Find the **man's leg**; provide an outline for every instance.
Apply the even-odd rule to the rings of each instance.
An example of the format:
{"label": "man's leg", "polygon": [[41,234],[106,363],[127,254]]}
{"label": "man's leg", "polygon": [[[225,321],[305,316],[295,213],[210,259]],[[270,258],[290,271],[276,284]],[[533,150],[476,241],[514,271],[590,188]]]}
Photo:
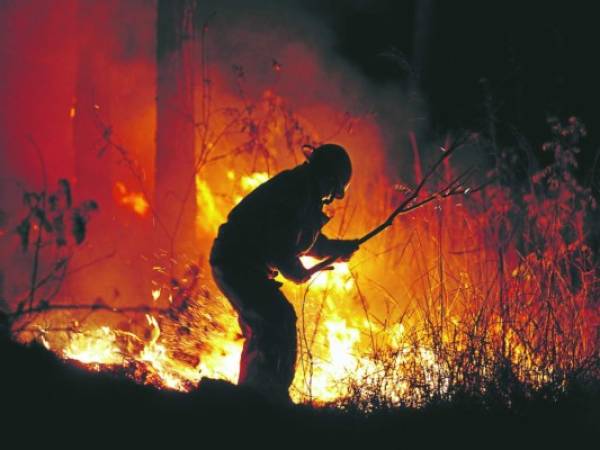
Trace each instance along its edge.
{"label": "man's leg", "polygon": [[[238,270],[224,271],[217,269],[212,271],[219,287],[239,314],[240,326],[245,339],[241,358],[238,384],[249,386],[276,400],[284,401],[289,400],[288,390],[293,380],[297,352],[296,331],[296,315],[293,307],[272,280],[245,276]],[[226,276],[227,271],[233,276]]]}
{"label": "man's leg", "polygon": [[285,305],[284,310],[277,334],[277,341],[278,343],[276,351],[277,370],[276,370],[278,381],[287,394],[287,392],[293,381],[295,373],[295,367],[297,356],[297,331],[296,324],[297,318],[294,308],[280,292]]}
{"label": "man's leg", "polygon": [[260,309],[247,308],[239,314],[246,339],[242,356],[239,384],[250,386],[277,400],[289,401],[289,395],[288,391],[294,377],[297,347],[296,336],[296,314],[292,306],[278,289],[274,286],[257,290],[257,294],[267,301]]}

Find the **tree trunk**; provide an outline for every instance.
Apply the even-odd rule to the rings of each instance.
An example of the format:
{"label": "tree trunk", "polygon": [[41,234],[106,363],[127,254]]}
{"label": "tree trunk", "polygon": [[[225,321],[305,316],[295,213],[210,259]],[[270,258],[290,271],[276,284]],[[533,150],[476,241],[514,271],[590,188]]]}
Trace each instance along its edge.
{"label": "tree trunk", "polygon": [[194,0],[158,0],[157,32],[157,110],[155,176],[155,197],[159,238],[158,243],[159,247],[165,250],[181,264],[194,255],[196,237],[195,228],[196,207],[195,190],[195,136],[193,93],[193,84]]}

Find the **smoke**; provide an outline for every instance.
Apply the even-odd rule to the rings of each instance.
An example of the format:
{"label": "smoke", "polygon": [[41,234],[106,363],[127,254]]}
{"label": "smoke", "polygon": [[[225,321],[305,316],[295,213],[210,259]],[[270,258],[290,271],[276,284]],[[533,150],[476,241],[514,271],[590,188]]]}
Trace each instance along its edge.
{"label": "smoke", "polygon": [[[320,15],[321,9],[312,4],[307,9],[306,2],[288,1],[249,2],[234,0],[201,2],[200,16],[208,25],[206,45],[209,62],[215,65],[222,74],[228,74],[232,65],[242,66],[246,75],[250,81],[251,95],[258,96],[265,89],[276,86],[277,92],[285,98],[293,109],[299,111],[314,111],[325,105],[359,118],[362,124],[377,129],[383,148],[373,148],[369,145],[356,151],[367,154],[384,151],[390,164],[385,165],[389,177],[408,176],[410,171],[406,169],[412,159],[409,152],[407,132],[415,129],[416,119],[422,114],[410,103],[401,86],[387,83],[378,83],[368,78],[354,65],[340,54],[337,35],[330,22]],[[324,123],[319,120],[322,136],[330,135],[332,130],[323,129]],[[273,64],[279,64],[281,68],[280,74],[273,71]]]}
{"label": "smoke", "polygon": [[[77,194],[73,122],[78,106],[77,87],[82,77],[82,61],[87,58],[91,63],[85,80],[97,101],[100,117],[110,127],[113,139],[127,150],[143,171],[150,192],[154,159],[156,75],[156,2],[148,0],[116,1],[68,0],[48,1],[0,3],[0,52],[4,69],[0,75],[0,178],[0,208],[9,214],[6,227],[12,227],[20,217],[21,192],[15,181],[19,181],[29,189],[42,190],[42,168],[46,172],[49,186],[55,186],[58,179],[69,178]],[[230,94],[235,83],[234,65],[243,67],[246,76],[245,93],[250,99],[259,99],[266,89],[274,89],[286,102],[289,108],[310,122],[319,138],[340,143],[348,148],[355,162],[357,179],[362,177],[365,197],[369,183],[385,174],[393,179],[410,174],[407,130],[412,128],[416,113],[399,86],[374,83],[339,53],[336,32],[313,5],[297,1],[226,1],[208,0],[198,2],[200,21],[207,24],[205,48],[213,82]],[[135,220],[107,213],[106,203],[99,205],[104,218],[111,221],[109,230],[92,225],[107,240],[85,254],[91,258],[115,249],[135,256],[126,259],[128,265],[139,256],[132,239],[129,250],[123,228],[137,226]],[[127,168],[103,156],[95,169],[104,186],[113,186],[119,180],[130,191],[140,191]],[[96,272],[89,275],[95,292],[107,298],[120,277],[119,267],[111,261],[108,268],[95,267]],[[103,130],[92,128],[88,151],[101,154]],[[135,299],[137,290],[120,287],[121,298]],[[11,250],[3,253],[2,267],[8,267],[15,253]],[[215,107],[225,106],[228,99],[216,95]],[[339,128],[348,115],[353,118],[351,127]],[[82,294],[90,295],[85,279],[81,276]],[[14,242],[10,233],[4,236]]]}
{"label": "smoke", "polygon": [[[116,1],[62,0],[61,1],[3,2],[0,6],[0,50],[4,69],[0,75],[0,157],[1,175],[35,183],[40,179],[39,162],[27,137],[32,136],[40,145],[50,179],[62,178],[73,171],[72,126],[69,112],[75,101],[75,89],[81,56],[86,53],[95,60],[95,75],[108,93],[101,106],[104,119],[112,125],[122,144],[131,149],[144,167],[152,164],[154,130],[153,105],[155,94],[155,40],[156,2],[149,0]],[[370,80],[339,54],[336,31],[322,13],[329,6],[320,6],[319,2],[275,1],[208,0],[199,2],[200,20],[208,24],[206,47],[210,64],[233,84],[232,64],[242,66],[250,82],[246,86],[247,94],[256,97],[269,87],[276,86],[278,94],[285,98],[292,109],[309,113],[327,104],[359,118],[377,128],[390,161],[388,176],[409,175],[401,167],[409,167],[407,131],[414,128],[419,112],[409,103],[400,86],[382,85]],[[323,137],[333,134],[331,130],[321,129]],[[369,153],[381,149],[365,148],[359,151]],[[362,2],[349,2],[346,7],[351,8]],[[280,74],[272,70],[275,64],[281,67]]]}

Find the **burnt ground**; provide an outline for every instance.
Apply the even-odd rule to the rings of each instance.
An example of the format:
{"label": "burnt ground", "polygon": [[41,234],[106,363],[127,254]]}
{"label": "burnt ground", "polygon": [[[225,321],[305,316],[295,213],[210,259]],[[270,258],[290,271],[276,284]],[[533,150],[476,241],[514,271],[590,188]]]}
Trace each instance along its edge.
{"label": "burnt ground", "polygon": [[[224,382],[206,381],[197,391],[187,394],[161,391],[137,384],[121,376],[105,373],[93,373],[63,362],[42,347],[24,347],[0,336],[0,448],[28,448],[36,444],[47,448],[113,446],[117,448],[181,448],[282,448],[329,449],[360,448],[401,449],[414,446],[421,448],[456,447],[482,448],[499,445],[521,448],[525,443],[533,448],[554,447],[579,448],[576,442],[587,441],[586,448],[596,448],[600,430],[600,389],[592,388],[571,392],[558,401],[530,400],[513,409],[481,407],[479,403],[465,400],[443,403],[420,410],[403,409],[385,410],[369,415],[303,406],[288,408],[270,406],[251,393]],[[3,442],[24,444],[3,446]]]}

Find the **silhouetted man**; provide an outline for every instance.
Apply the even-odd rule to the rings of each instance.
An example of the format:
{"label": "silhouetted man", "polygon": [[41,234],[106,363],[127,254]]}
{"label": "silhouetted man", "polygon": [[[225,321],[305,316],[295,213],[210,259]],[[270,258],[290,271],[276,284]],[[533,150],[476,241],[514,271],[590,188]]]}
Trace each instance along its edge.
{"label": "silhouetted man", "polygon": [[323,258],[334,256],[347,260],[358,248],[357,241],[329,239],[320,232],[329,219],[322,211],[324,205],[343,198],[352,174],[351,160],[343,147],[328,143],[315,149],[308,157],[308,161],[290,170],[283,171],[251,192],[230,212],[227,222],[221,226],[212,249],[210,260],[216,283],[238,313],[240,326],[245,340],[242,352],[238,384],[250,386],[275,401],[289,402],[289,387],[293,381],[297,349],[296,334],[296,313],[280,289],[281,284],[273,279],[278,271],[285,277],[297,283],[304,283],[312,276],[299,259],[302,254]]}

